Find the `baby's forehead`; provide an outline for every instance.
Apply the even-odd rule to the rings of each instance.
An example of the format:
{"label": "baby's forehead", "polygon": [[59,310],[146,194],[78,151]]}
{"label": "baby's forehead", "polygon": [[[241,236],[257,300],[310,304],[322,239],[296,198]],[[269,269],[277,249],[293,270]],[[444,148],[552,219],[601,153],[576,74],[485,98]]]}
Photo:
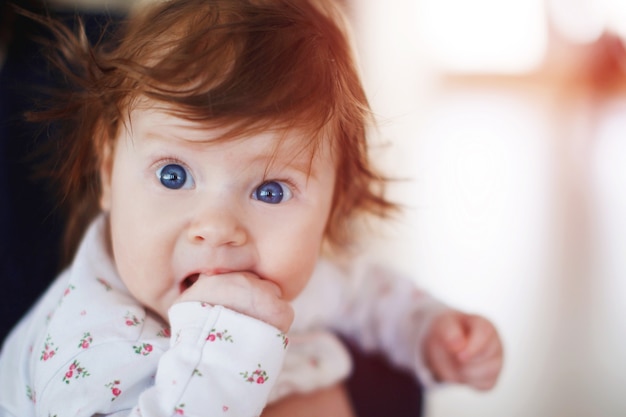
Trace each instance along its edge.
{"label": "baby's forehead", "polygon": [[125,125],[127,134],[135,140],[159,142],[162,146],[168,143],[194,148],[200,150],[210,148],[215,144],[242,143],[250,142],[252,152],[256,152],[260,158],[267,157],[272,164],[283,164],[288,163],[294,159],[312,161],[316,158],[327,158],[332,159],[332,148],[330,140],[323,131],[312,131],[294,124],[290,127],[281,126],[277,128],[271,123],[265,123],[251,124],[244,128],[238,123],[225,124],[210,120],[195,120],[171,108],[144,105],[133,108],[128,114],[128,121]]}

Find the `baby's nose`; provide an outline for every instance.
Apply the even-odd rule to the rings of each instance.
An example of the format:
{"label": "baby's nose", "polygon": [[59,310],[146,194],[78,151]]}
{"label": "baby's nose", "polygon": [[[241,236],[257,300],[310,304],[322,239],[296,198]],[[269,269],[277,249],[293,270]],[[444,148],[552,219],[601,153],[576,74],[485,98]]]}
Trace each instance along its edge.
{"label": "baby's nose", "polygon": [[231,246],[240,246],[246,243],[248,238],[248,234],[235,209],[224,205],[214,205],[204,210],[196,216],[189,227],[188,234],[190,240],[196,244],[204,244],[214,246],[230,245]]}

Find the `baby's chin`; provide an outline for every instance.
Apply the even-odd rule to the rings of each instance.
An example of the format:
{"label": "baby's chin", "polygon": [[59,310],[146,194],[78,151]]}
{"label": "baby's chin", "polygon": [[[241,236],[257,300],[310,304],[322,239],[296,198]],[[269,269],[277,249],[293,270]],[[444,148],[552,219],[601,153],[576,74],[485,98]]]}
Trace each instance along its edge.
{"label": "baby's chin", "polygon": [[149,315],[154,319],[160,322],[161,324],[169,326],[170,325],[169,318],[169,313],[168,315],[169,309],[177,302],[174,299],[171,303],[158,306],[145,306],[146,311],[148,315]]}
{"label": "baby's chin", "polygon": [[161,312],[158,311],[154,309],[148,309],[149,314],[153,316],[156,319],[163,324],[170,325],[168,316],[167,311]]}

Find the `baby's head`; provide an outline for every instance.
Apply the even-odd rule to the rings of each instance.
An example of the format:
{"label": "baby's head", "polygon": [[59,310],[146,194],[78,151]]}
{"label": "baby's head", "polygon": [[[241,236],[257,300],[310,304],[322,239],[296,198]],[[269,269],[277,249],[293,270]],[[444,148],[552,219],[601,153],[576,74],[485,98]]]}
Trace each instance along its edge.
{"label": "baby's head", "polygon": [[[300,269],[310,270],[324,240],[339,248],[350,241],[352,220],[360,214],[386,215],[393,207],[382,195],[383,181],[370,167],[365,136],[371,116],[340,14],[324,0],[175,0],[157,3],[130,20],[117,44],[80,56],[87,63],[79,78],[83,93],[72,95],[66,116],[76,121],[64,140],[64,163],[59,173],[72,208],[71,219],[78,219],[77,234],[100,208],[110,212],[114,255],[124,275],[124,257],[129,258],[128,269],[142,258],[135,245],[153,246],[160,233],[172,235],[161,246],[179,252],[173,230],[187,228],[191,246],[216,240],[220,233],[234,233],[222,239],[230,248],[254,241],[269,245],[274,259],[261,260],[263,248],[232,258],[219,251],[183,255],[173,274],[194,273],[205,267],[199,264],[214,256],[216,264],[208,272],[248,267],[259,262],[275,262],[282,257],[299,257]],[[199,221],[218,213],[217,223]],[[253,271],[263,276],[263,265]],[[71,54],[82,48],[77,41]],[[295,296],[299,287],[287,292]]]}
{"label": "baby's head", "polygon": [[62,67],[72,69],[70,81],[79,86],[64,98],[66,106],[51,116],[65,120],[68,127],[55,145],[60,152],[62,162],[54,167],[70,211],[69,220],[78,223],[69,232],[70,253],[89,222],[99,210],[99,167],[104,151],[112,146],[122,129],[132,127],[126,123],[129,111],[147,98],[187,119],[199,121],[228,132],[224,139],[269,131],[284,132],[295,128],[307,137],[301,146],[313,151],[324,141],[332,147],[337,173],[330,216],[324,236],[337,247],[350,242],[352,219],[361,214],[384,215],[394,207],[383,198],[384,181],[371,168],[367,154],[366,131],[371,120],[369,106],[361,84],[341,16],[329,0],[317,0],[312,3],[302,0],[176,0],[157,3],[147,11],[129,19],[114,46],[106,44],[92,52],[82,39],[75,39],[60,26],[56,27],[62,42]]}

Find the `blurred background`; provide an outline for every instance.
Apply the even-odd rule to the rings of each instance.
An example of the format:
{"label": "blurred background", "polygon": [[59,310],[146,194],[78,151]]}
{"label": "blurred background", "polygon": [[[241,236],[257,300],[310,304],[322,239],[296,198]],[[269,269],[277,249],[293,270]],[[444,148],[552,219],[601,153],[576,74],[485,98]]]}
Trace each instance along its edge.
{"label": "blurred background", "polygon": [[505,343],[505,366],[499,385],[490,393],[476,393],[464,388],[447,388],[428,394],[427,417],[473,416],[614,417],[626,415],[626,306],[626,57],[623,43],[626,33],[626,2],[622,0],[353,0],[350,5],[367,89],[380,121],[380,159],[388,173],[405,179],[392,188],[393,197],[407,205],[406,217],[388,227],[384,236],[371,249],[402,268],[433,293],[456,307],[486,315],[497,324]]}
{"label": "blurred background", "polygon": [[[352,23],[364,81],[379,122],[372,153],[385,172],[399,180],[390,189],[390,197],[406,206],[405,216],[383,226],[382,236],[367,243],[370,253],[396,265],[432,293],[455,307],[489,316],[499,328],[505,344],[505,367],[497,388],[482,394],[460,387],[447,387],[427,394],[426,417],[529,417],[614,417],[626,415],[626,306],[626,53],[626,0],[342,0]],[[129,1],[57,0],[49,4],[58,9],[124,13]]]}

